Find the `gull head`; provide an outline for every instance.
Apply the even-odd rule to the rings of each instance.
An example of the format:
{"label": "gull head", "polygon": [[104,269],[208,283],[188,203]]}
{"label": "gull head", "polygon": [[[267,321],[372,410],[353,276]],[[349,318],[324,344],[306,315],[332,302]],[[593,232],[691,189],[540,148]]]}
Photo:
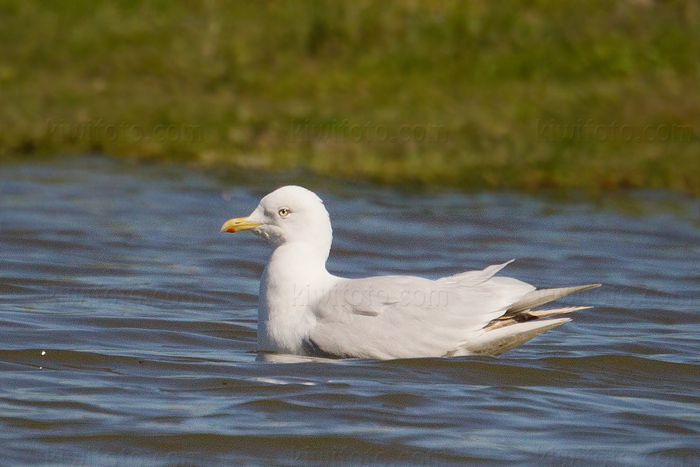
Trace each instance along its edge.
{"label": "gull head", "polygon": [[284,186],[267,195],[261,200],[256,208],[249,216],[231,219],[223,224],[221,231],[231,233],[245,230],[249,230],[266,239],[272,244],[277,246],[289,243],[313,243],[330,247],[332,232],[329,215],[323,204],[322,200],[313,192],[300,186]]}

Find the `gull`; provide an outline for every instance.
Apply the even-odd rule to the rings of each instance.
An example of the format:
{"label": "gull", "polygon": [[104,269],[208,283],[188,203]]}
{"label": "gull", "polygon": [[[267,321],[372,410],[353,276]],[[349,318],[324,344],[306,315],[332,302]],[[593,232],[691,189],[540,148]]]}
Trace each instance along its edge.
{"label": "gull", "polygon": [[297,186],[285,186],[265,196],[249,216],[231,219],[223,224],[221,232],[251,231],[267,240],[274,248],[260,281],[257,343],[259,352],[326,358],[343,358],[392,359],[481,355],[496,356],[571,320],[561,315],[591,307],[579,306],[544,309],[535,308],[570,294],[600,286],[596,284],[540,290],[529,284],[513,278],[495,275],[512,261],[433,280],[419,277],[394,275],[352,279],[339,277],[328,272],[326,266],[332,244],[332,229],[329,215],[321,199],[310,190]]}

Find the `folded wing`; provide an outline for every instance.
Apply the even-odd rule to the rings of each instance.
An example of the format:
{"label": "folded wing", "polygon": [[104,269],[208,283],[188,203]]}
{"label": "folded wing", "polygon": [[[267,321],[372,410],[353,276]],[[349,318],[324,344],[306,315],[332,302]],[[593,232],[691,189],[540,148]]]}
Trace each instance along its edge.
{"label": "folded wing", "polygon": [[593,285],[555,289],[536,290],[532,285],[508,277],[494,277],[507,263],[434,280],[402,276],[390,276],[343,280],[330,292],[315,303],[314,310],[317,323],[305,346],[309,354],[327,357],[352,357],[385,359],[476,354],[496,355],[512,348],[551,328],[567,322],[566,318],[550,320],[541,319],[585,308],[572,307],[549,310],[531,310],[535,307],[569,294],[597,286]]}

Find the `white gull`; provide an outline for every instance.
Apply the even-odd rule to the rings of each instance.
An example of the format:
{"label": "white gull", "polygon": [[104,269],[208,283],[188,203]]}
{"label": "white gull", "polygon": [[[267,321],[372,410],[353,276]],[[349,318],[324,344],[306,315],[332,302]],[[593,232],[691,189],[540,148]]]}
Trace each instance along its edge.
{"label": "white gull", "polygon": [[320,198],[312,192],[299,186],[285,186],[265,196],[250,216],[228,220],[222,227],[223,232],[251,231],[268,240],[274,250],[261,278],[258,320],[258,351],[327,358],[361,358],[384,359],[478,355],[499,355],[571,319],[556,316],[591,307],[569,307],[546,309],[535,308],[569,294],[596,287],[600,284],[537,290],[534,286],[513,278],[495,276],[508,262],[433,280],[409,276],[383,276],[355,279],[342,278],[329,273],[326,268],[332,240],[332,230],[329,215]]}

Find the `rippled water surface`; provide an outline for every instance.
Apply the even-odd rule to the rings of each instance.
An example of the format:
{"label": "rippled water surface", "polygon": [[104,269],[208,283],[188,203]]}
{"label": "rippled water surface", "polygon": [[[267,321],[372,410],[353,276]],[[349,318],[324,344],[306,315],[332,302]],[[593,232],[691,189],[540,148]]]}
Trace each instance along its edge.
{"label": "rippled water surface", "polygon": [[9,165],[0,168],[0,465],[92,466],[375,465],[700,465],[700,237],[698,200],[657,193],[620,197],[616,200],[563,202],[512,194],[416,194],[316,181],[313,187],[325,200],[334,224],[335,239],[329,270],[352,277],[404,272],[434,278],[517,258],[503,273],[548,288],[601,281],[605,287],[565,298],[561,303],[595,305],[594,309],[578,312],[574,320],[500,357],[289,363],[256,361],[255,346],[258,280],[271,250],[251,234],[220,235],[223,220],[248,213],[279,182],[261,179],[235,183],[177,168],[131,166],[105,160],[76,159],[68,163]]}

